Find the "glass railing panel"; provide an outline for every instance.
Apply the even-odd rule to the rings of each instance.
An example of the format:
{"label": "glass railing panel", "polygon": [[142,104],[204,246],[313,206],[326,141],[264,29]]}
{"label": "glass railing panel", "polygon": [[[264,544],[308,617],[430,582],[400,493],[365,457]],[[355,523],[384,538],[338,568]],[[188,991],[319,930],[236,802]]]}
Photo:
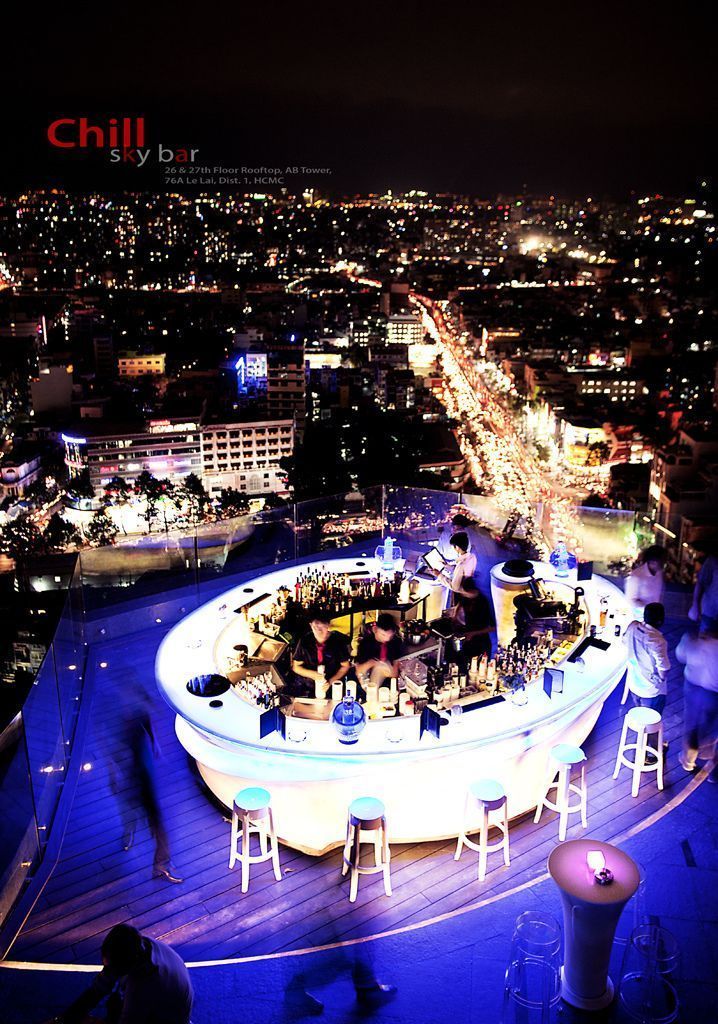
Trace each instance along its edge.
{"label": "glass railing panel", "polygon": [[597,572],[616,574],[626,570],[636,554],[638,546],[635,530],[635,513],[631,511],[582,507],[553,506],[547,503],[542,520],[542,529],[549,548],[553,549],[558,541],[564,539],[581,560],[592,561]]}
{"label": "glass railing panel", "polygon": [[52,647],[47,653],[25,701],[22,711],[29,770],[41,847],[47,840],[65,777],[68,751],[63,730],[54,654]]}
{"label": "glass railing panel", "polygon": [[444,554],[449,555],[448,540],[453,532],[452,513],[460,499],[457,493],[390,485],[384,487],[384,510],[385,530],[403,549],[421,551],[437,545]]}
{"label": "glass railing panel", "polygon": [[31,787],[22,715],[18,714],[0,734],[0,846],[0,925],[4,920],[22,889],[23,884],[33,863],[39,858],[40,850],[36,825],[33,794]]}
{"label": "glass railing panel", "polygon": [[302,559],[326,552],[327,554],[342,549],[364,549],[371,554],[382,540],[384,523],[383,508],[383,487],[372,487],[361,491],[354,491],[301,502],[296,505],[296,540],[297,558]]}

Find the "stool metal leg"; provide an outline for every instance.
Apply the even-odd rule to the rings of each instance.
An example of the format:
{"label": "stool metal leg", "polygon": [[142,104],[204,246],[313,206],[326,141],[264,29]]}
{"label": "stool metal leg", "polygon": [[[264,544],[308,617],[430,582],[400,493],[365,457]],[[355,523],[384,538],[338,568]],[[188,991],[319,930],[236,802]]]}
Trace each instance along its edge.
{"label": "stool metal leg", "polygon": [[570,770],[569,766],[562,766],[559,773],[557,792],[557,802],[559,809],[559,840],[564,841],[566,837],[568,816],[568,807],[570,795]]}
{"label": "stool metal leg", "polygon": [[581,766],[581,775],[580,779],[581,791],[581,801],[580,805],[581,813],[581,820],[583,828],[587,828],[587,792],[585,776],[585,762],[583,762]]}
{"label": "stool metal leg", "polygon": [[249,840],[249,822],[248,817],[245,813],[242,817],[242,847],[240,856],[241,866],[241,889],[242,893],[246,893],[248,889],[249,879],[249,864],[248,859],[250,851]]}
{"label": "stool metal leg", "polygon": [[642,728],[638,733],[635,754],[633,769],[632,787],[631,792],[632,797],[637,797],[639,790],[641,774],[645,765],[647,741],[647,735],[646,730]]}
{"label": "stool metal leg", "polygon": [[378,867],[382,866],[383,862],[383,847],[382,832],[378,830],[375,833],[374,843],[375,861],[375,866]]}
{"label": "stool metal leg", "polygon": [[265,822],[262,822],[258,830],[259,843],[260,847],[260,852],[262,856],[267,856],[268,850],[268,837]]}
{"label": "stool metal leg", "polygon": [[504,866],[510,866],[509,837],[508,804],[507,800],[503,807],[503,829],[504,833],[503,846]]}
{"label": "stool metal leg", "polygon": [[613,775],[613,779],[617,778],[620,771],[628,729],[628,722],[627,717],[624,718],[615,766]]}
{"label": "stool metal leg", "polygon": [[271,844],[271,858],[273,866],[275,879],[279,881],[282,877],[280,867],[278,845],[271,807],[268,814]]}
{"label": "stool metal leg", "polygon": [[486,805],[482,803],[481,808],[482,816],[481,820],[479,842],[479,853],[478,876],[479,881],[483,881],[485,877],[487,864],[488,826],[488,821],[489,815]]}
{"label": "stool metal leg", "polygon": [[537,824],[540,820],[547,796],[554,783],[556,773],[555,772],[550,776],[548,784],[543,788],[543,792],[541,798],[537,804],[534,820],[534,824]]}
{"label": "stool metal leg", "polygon": [[386,896],[390,897],[392,894],[390,875],[390,852],[385,818],[383,818],[381,827],[382,849],[384,887]]}
{"label": "stool metal leg", "polygon": [[355,825],[353,829],[352,864],[350,883],[350,902],[354,903],[357,897],[359,876],[360,844],[361,830],[360,825]]}
{"label": "stool metal leg", "polygon": [[664,769],[663,729],[661,722],[658,729],[656,742],[658,762],[657,771],[657,783],[658,789],[662,791],[664,787],[664,781],[663,777]]}
{"label": "stool metal leg", "polygon": [[350,842],[352,834],[352,825],[350,820],[347,820],[347,826],[346,837],[343,850],[342,863],[342,876],[345,877],[349,869],[348,861],[350,856],[351,847]]}
{"label": "stool metal leg", "polygon": [[231,870],[236,862],[237,858],[238,823],[238,815],[234,809],[232,813],[231,832],[231,840],[229,862],[229,867]]}

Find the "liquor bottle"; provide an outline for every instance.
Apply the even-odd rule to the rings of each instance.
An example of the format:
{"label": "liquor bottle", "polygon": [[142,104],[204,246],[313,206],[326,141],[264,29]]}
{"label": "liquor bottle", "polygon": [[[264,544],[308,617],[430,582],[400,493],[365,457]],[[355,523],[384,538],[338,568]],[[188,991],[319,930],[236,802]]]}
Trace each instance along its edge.
{"label": "liquor bottle", "polygon": [[475,656],[471,661],[468,676],[468,683],[472,686],[478,688],[479,678],[478,657]]}
{"label": "liquor bottle", "polygon": [[319,665],[317,670],[323,679],[315,681],[315,699],[323,699],[325,696],[325,681],[324,679],[326,670],[324,665]]}
{"label": "liquor bottle", "polygon": [[487,655],[483,654],[480,660],[478,670],[478,681],[481,685],[487,681],[488,662]]}

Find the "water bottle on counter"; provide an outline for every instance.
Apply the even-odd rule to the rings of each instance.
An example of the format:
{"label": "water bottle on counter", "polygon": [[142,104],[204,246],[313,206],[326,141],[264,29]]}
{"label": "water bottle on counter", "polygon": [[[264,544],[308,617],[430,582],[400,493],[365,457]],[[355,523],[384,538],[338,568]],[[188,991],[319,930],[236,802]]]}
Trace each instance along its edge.
{"label": "water bottle on counter", "polygon": [[320,680],[315,680],[315,699],[324,699],[326,695],[326,685],[325,678],[326,669],[324,665],[319,665],[317,670],[322,677]]}
{"label": "water bottle on counter", "polygon": [[350,696],[345,696],[342,701],[337,704],[332,713],[331,719],[338,736],[339,742],[346,745],[350,745],[357,742],[360,734],[366,724],[366,715],[363,708]]}

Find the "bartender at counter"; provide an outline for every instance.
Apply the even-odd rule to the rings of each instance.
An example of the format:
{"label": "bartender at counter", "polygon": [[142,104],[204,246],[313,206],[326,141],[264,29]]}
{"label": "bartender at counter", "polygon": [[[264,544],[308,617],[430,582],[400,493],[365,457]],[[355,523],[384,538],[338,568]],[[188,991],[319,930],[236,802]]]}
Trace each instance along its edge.
{"label": "bartender at counter", "polygon": [[315,697],[325,698],[331,690],[331,685],[345,677],[350,667],[350,650],[348,638],[343,634],[331,629],[329,614],[318,609],[310,609],[308,616],[310,629],[298,642],[292,657],[292,667],[294,678],[292,682],[292,697]]}
{"label": "bartender at counter", "polygon": [[476,571],[477,565],[476,557],[470,550],[470,541],[466,532],[460,531],[451,536],[450,544],[456,560],[453,565],[449,564],[440,570],[428,569],[439,581],[455,593],[459,591],[465,578],[473,577]]}
{"label": "bartender at counter", "polygon": [[360,640],[356,660],[356,670],[359,676],[369,675],[371,684],[379,686],[390,677],[398,676],[399,669],[398,662],[405,652],[403,643],[398,634],[396,621],[390,613],[380,613],[371,632]]}

